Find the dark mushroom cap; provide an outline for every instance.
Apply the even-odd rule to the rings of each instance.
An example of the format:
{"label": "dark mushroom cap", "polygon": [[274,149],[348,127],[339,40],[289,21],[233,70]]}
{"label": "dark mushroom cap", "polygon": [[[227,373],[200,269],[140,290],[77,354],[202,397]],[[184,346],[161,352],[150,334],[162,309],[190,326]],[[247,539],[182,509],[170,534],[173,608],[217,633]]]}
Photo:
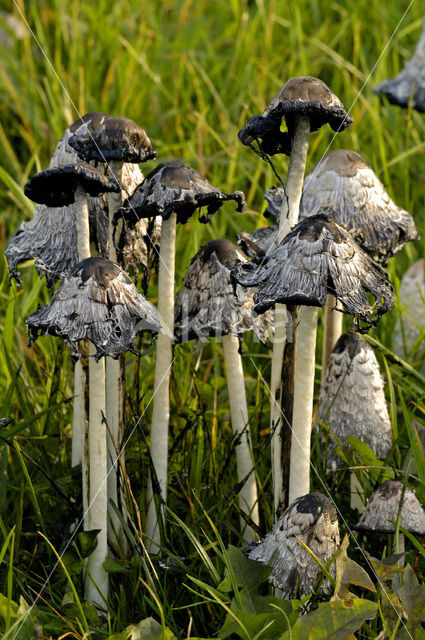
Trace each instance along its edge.
{"label": "dark mushroom cap", "polygon": [[425,22],[424,20],[421,36],[414,53],[412,57],[406,64],[403,70],[394,78],[385,80],[374,88],[375,93],[379,95],[385,95],[390,103],[406,108],[410,105],[419,112],[425,112]]}
{"label": "dark mushroom cap", "polygon": [[120,193],[120,185],[115,179],[109,178],[93,167],[83,164],[74,164],[50,168],[34,175],[25,185],[24,192],[27,197],[40,204],[45,204],[51,207],[66,206],[75,202],[75,193],[77,186],[81,186],[89,195],[96,196],[106,192]]}
{"label": "dark mushroom cap", "polygon": [[345,333],[338,340],[326,364],[316,417],[318,421],[326,424],[330,428],[329,446],[327,454],[327,463],[332,466],[341,462],[335,451],[337,440],[333,438],[333,434],[346,445],[349,436],[355,436],[371,447],[379,459],[385,459],[392,446],[392,429],[384,392],[384,382],[380,372],[379,365],[372,348],[356,333]]}
{"label": "dark mushroom cap", "polygon": [[181,287],[178,293],[175,308],[175,327],[176,341],[181,342],[193,339],[203,339],[209,336],[214,337],[231,334],[241,337],[245,331],[253,331],[262,342],[266,342],[269,336],[269,325],[273,326],[273,318],[271,314],[260,316],[253,312],[253,292],[232,283],[230,269],[239,261],[246,261],[246,257],[239,248],[227,239],[218,239],[206,243],[193,258],[187,270]]}
{"label": "dark mushroom cap", "polygon": [[[345,110],[342,103],[323,81],[313,77],[302,76],[289,79],[277,93],[266,108],[262,116],[253,116],[239,132],[238,137],[241,142],[249,146],[255,140],[261,140],[260,148],[267,154],[284,153],[289,156],[291,152],[291,141],[297,116],[303,116],[310,119],[310,128],[312,132],[318,130],[324,124],[329,123],[332,129],[337,132],[343,130],[351,124],[353,119]],[[280,129],[283,116],[285,118],[288,131],[282,133]]]}
{"label": "dark mushroom cap", "polygon": [[352,151],[339,149],[327,153],[306,177],[300,205],[300,218],[322,214],[330,216],[347,230],[366,252],[376,261],[386,264],[391,257],[400,250],[407,241],[416,239],[418,235],[413,218],[403,209],[397,206],[391,199],[370,166],[364,161],[360,155]]}
{"label": "dark mushroom cap", "polygon": [[73,133],[68,142],[77,152],[80,157],[86,161],[95,160],[102,162],[116,161],[125,162],[143,162],[156,158],[156,152],[152,147],[149,139],[144,129],[128,118],[105,116],[105,114],[87,114],[86,121],[81,120],[80,127],[77,120],[73,127]]}
{"label": "dark mushroom cap", "polygon": [[[260,286],[254,297],[255,304],[254,310],[261,313],[278,302],[289,304],[323,307],[328,294],[332,294],[340,300],[348,312],[371,324],[375,324],[384,313],[391,308],[393,300],[393,289],[384,270],[367,255],[356,243],[347,231],[333,220],[325,216],[315,216],[301,220],[275,249],[264,266],[257,265],[250,262],[236,266],[232,271],[234,279],[244,286]],[[375,304],[370,306],[367,296],[368,291],[375,297]]]}
{"label": "dark mushroom cap", "polygon": [[[328,497],[314,491],[295,500],[279,519],[268,534],[260,541],[251,545],[246,552],[248,558],[267,564],[272,563],[272,571],[268,580],[276,587],[282,590],[287,598],[300,598],[315,591],[322,574],[316,562],[301,544],[300,539],[310,549],[324,566],[336,552],[340,541],[337,514],[334,506]],[[332,594],[332,586],[325,579],[320,586],[320,596]],[[335,575],[334,565],[330,569],[331,575]]]}
{"label": "dark mushroom cap", "polygon": [[131,197],[124,202],[123,209],[117,213],[127,218],[152,217],[160,214],[165,221],[173,213],[177,213],[177,222],[184,223],[192,216],[196,209],[207,206],[207,215],[200,220],[204,222],[222,206],[223,202],[233,200],[237,202],[237,211],[241,211],[245,203],[244,195],[240,190],[230,194],[224,193],[212,185],[198,172],[180,161],[173,161],[160,164],[146,176],[145,180],[139,185]]}
{"label": "dark mushroom cap", "polygon": [[373,493],[359,521],[355,527],[357,530],[374,531],[382,533],[391,533],[395,532],[395,525],[387,521],[390,520],[396,522],[404,488],[404,494],[401,511],[400,525],[412,533],[418,535],[425,535],[425,513],[414,493],[410,488],[404,486],[401,482],[393,480],[387,480]]}
{"label": "dark mushroom cap", "polygon": [[[271,252],[276,240],[278,232],[278,226],[274,225],[269,227],[262,227],[257,229],[250,233],[242,232],[238,234],[237,239],[238,243],[246,254],[254,259],[263,261],[266,260]],[[264,196],[268,203],[267,207],[263,214],[266,218],[272,217],[279,222],[282,209],[285,192],[284,187],[280,186],[272,188],[266,190]]]}
{"label": "dark mushroom cap", "polygon": [[45,307],[40,307],[26,320],[29,342],[35,341],[39,335],[49,334],[65,338],[70,345],[74,357],[78,358],[80,354],[75,346],[78,341],[87,338],[94,344],[97,350],[96,359],[106,355],[116,356],[127,351],[134,351],[136,332],[146,330],[157,333],[160,329],[160,321],[156,309],[142,296],[126,273],[116,264],[109,260],[99,257],[91,257],[80,262],[72,275],[64,280],[56,290],[50,302]]}

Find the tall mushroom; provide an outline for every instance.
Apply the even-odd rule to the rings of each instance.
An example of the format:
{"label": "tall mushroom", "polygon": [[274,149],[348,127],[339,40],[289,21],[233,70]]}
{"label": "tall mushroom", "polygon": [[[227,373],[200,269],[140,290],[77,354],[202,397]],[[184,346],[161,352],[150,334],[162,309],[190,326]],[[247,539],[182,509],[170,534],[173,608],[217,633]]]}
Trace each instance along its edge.
{"label": "tall mushroom", "polygon": [[[316,416],[317,422],[326,424],[329,429],[328,448],[324,455],[329,466],[334,467],[339,459],[335,451],[335,446],[340,439],[345,446],[350,435],[355,436],[372,448],[378,459],[385,459],[392,446],[392,429],[384,392],[384,384],[374,352],[368,343],[355,333],[344,333],[338,340],[328,360],[323,379]],[[352,481],[351,507],[363,512],[363,504],[358,493],[356,483]]]}
{"label": "tall mushroom", "polygon": [[[243,193],[239,191],[229,194],[224,193],[212,185],[200,174],[192,168],[179,161],[161,163],[150,173],[123,206],[123,211],[119,213],[125,218],[161,216],[163,220],[160,245],[160,259],[158,285],[158,309],[164,328],[158,339],[156,359],[152,425],[150,442],[151,456],[161,493],[161,499],[166,501],[168,459],[169,385],[172,362],[172,347],[174,323],[174,275],[176,223],[184,223],[200,208],[207,206],[207,215],[202,218],[204,222],[221,207],[225,201],[232,200],[237,201],[237,210],[240,211],[245,203]],[[152,550],[158,548],[159,530],[151,482],[148,491],[148,510],[146,532],[149,539],[148,546]]]}
{"label": "tall mushroom", "polygon": [[[368,256],[342,227],[326,216],[315,216],[301,221],[285,238],[262,267],[251,263],[240,264],[233,269],[234,278],[243,286],[259,286],[254,298],[254,311],[261,313],[278,302],[288,304],[305,305],[312,308],[323,307],[329,293],[339,299],[349,313],[370,324],[376,323],[384,312],[390,309],[393,299],[393,292],[387,276],[383,269]],[[289,491],[289,501],[309,491],[310,452],[310,440],[312,421],[312,406],[314,386],[315,338],[316,328],[314,324],[299,335],[296,358],[294,405],[292,419],[292,434]],[[372,307],[367,297],[368,291],[376,299]]]}
{"label": "tall mushroom", "polygon": [[[203,339],[209,336],[222,339],[224,357],[227,373],[227,378],[232,427],[235,438],[238,482],[242,484],[239,494],[239,503],[241,510],[249,515],[255,524],[259,525],[259,514],[257,489],[250,445],[250,432],[242,362],[239,350],[239,341],[246,331],[252,331],[264,343],[268,338],[268,326],[273,324],[272,313],[259,315],[252,313],[253,301],[253,292],[248,292],[239,285],[233,286],[230,270],[237,261],[246,262],[246,256],[229,240],[219,239],[210,241],[201,248],[191,261],[176,299],[175,312],[175,328],[176,340],[182,342],[196,338]],[[254,537],[254,532],[241,517],[241,526],[245,542],[251,542]]]}
{"label": "tall mushroom", "polygon": [[[268,581],[283,592],[283,598],[301,598],[314,592],[322,575],[321,569],[304,546],[306,546],[325,567],[338,549],[340,540],[336,509],[327,496],[317,492],[313,492],[295,499],[264,538],[247,549],[246,554],[248,558],[273,566]],[[318,595],[328,596],[333,592],[329,580],[323,580]],[[330,569],[331,575],[335,575],[335,569],[333,565]]]}
{"label": "tall mushroom", "polygon": [[[338,97],[319,79],[308,76],[290,78],[278,92],[266,108],[262,116],[252,116],[238,135],[240,141],[252,148],[255,140],[258,144],[260,156],[282,153],[290,156],[286,186],[286,195],[283,202],[276,243],[280,243],[294,225],[299,221],[299,206],[302,190],[310,132],[317,130],[327,122],[335,132],[343,130],[352,123],[352,117],[347,113]],[[281,441],[283,426],[281,418],[282,374],[287,328],[287,314],[284,307],[277,305],[275,311],[276,322],[273,349],[270,392],[271,398],[272,461],[275,510],[279,505],[282,495],[283,477],[281,467]],[[300,332],[305,331],[304,324],[308,326],[307,332],[312,334],[311,328],[316,322],[316,311],[304,310],[300,319]],[[291,320],[292,334],[290,340],[293,348],[295,341],[295,310],[291,310]],[[285,118],[287,131],[281,132],[282,119]]]}
{"label": "tall mushroom", "polygon": [[[121,184],[125,166],[132,164],[145,162],[156,157],[156,152],[153,148],[145,130],[133,121],[123,117],[113,117],[102,113],[88,121],[76,122],[68,142],[83,161],[107,163],[109,173]],[[108,437],[108,465],[114,467],[114,472],[108,475],[109,488],[108,492],[111,500],[117,503],[117,483],[116,472],[118,468],[115,451],[120,446],[124,432],[124,391],[123,387],[124,369],[123,360],[106,358],[106,416],[112,440]],[[124,194],[120,189],[119,193],[108,195],[109,224],[108,229],[108,256],[110,260],[117,261],[117,251],[114,241],[115,214],[121,209]],[[122,541],[123,535],[121,524],[114,511],[111,515],[112,529]]]}
{"label": "tall mushroom", "polygon": [[[413,218],[403,209],[395,204],[372,169],[359,154],[349,150],[339,149],[326,154],[306,177],[300,205],[300,218],[322,214],[330,216],[348,231],[356,241],[374,260],[384,265],[409,241],[416,239],[418,235]],[[342,332],[342,314],[332,308],[336,306],[336,299],[330,298],[325,308],[325,327],[322,365],[324,369],[330,353],[336,341]]]}
{"label": "tall mushroom", "polygon": [[[104,356],[111,355],[115,357],[128,350],[133,350],[137,330],[148,330],[157,333],[160,329],[159,316],[155,309],[139,292],[125,272],[115,263],[100,257],[90,257],[80,262],[72,275],[64,279],[47,305],[38,309],[27,320],[29,341],[35,341],[39,335],[50,334],[64,338],[70,346],[74,357],[80,356],[76,343],[87,338],[93,346],[92,355],[89,360],[89,373],[90,385],[97,382],[99,386],[93,394],[90,386],[89,441],[88,445],[90,461],[87,482],[89,487],[88,508],[84,524],[87,530],[99,529],[96,548],[88,559],[88,568],[91,578],[86,587],[87,598],[101,605],[108,592],[108,575],[102,565],[107,556],[107,477],[106,434],[102,419],[105,408],[104,368],[100,369],[104,378],[92,376],[92,362],[96,363]],[[99,600],[98,588],[102,596]]]}
{"label": "tall mushroom", "polygon": [[390,103],[403,107],[408,107],[411,101],[413,108],[420,112],[425,112],[425,21],[424,21],[420,38],[412,57],[405,65],[404,69],[394,78],[385,80],[375,87],[374,90],[379,96],[385,95]]}

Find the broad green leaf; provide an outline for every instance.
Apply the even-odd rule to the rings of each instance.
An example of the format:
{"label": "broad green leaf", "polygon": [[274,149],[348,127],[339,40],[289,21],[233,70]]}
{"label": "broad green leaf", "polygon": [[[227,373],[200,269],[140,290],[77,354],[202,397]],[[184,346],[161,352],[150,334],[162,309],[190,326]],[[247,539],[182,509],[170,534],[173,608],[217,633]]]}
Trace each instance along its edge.
{"label": "broad green leaf", "polygon": [[406,569],[398,567],[395,563],[405,554],[394,554],[383,560],[378,560],[372,557],[365,549],[364,551],[379,581],[383,581],[384,582],[393,580],[394,575],[403,573]]}
{"label": "broad green leaf", "polygon": [[76,536],[78,544],[79,549],[83,558],[89,556],[93,552],[97,545],[97,536],[100,530],[93,530],[89,531],[85,531],[81,532]]}
{"label": "broad green leaf", "polygon": [[115,558],[107,558],[103,563],[103,568],[109,573],[127,573],[132,570],[122,561]]}
{"label": "broad green leaf", "polygon": [[254,638],[264,640],[274,640],[286,630],[294,620],[294,609],[291,602],[280,598],[272,597],[252,596],[244,589],[245,593],[242,597],[242,602],[250,606],[254,612],[239,609],[234,598],[232,602],[231,609],[234,615],[228,614],[224,624],[219,633],[219,638],[223,639],[235,634],[244,640],[248,640]]}
{"label": "broad green leaf", "polygon": [[83,568],[83,564],[77,554],[71,550],[67,550],[62,556],[62,560],[68,571],[71,576],[78,575],[80,574]]}
{"label": "broad green leaf", "polygon": [[[227,549],[228,558],[233,570],[237,582],[237,586],[242,587],[250,591],[255,591],[259,585],[266,581],[272,570],[271,567],[245,557],[241,550],[231,545]],[[219,590],[228,592],[232,590],[232,586],[226,568],[225,573],[225,578],[218,587]]]}
{"label": "broad green leaf", "polygon": [[373,619],[376,615],[378,608],[377,603],[365,599],[353,598],[346,600],[334,600],[330,602],[319,604],[318,609],[308,614],[299,617],[290,632],[286,632],[282,635],[280,640],[325,640],[346,640],[367,620]]}
{"label": "broad green leaf", "polygon": [[415,625],[420,622],[425,620],[425,584],[419,584],[418,580],[413,570],[409,565],[406,569],[403,581],[403,586],[396,590],[397,594],[402,602],[408,618],[409,626]]}
{"label": "broad green leaf", "polygon": [[335,599],[346,599],[351,597],[349,590],[350,584],[375,592],[377,592],[370,578],[364,569],[347,556],[347,550],[349,543],[348,535],[346,535],[342,543],[336,558],[336,572]]}

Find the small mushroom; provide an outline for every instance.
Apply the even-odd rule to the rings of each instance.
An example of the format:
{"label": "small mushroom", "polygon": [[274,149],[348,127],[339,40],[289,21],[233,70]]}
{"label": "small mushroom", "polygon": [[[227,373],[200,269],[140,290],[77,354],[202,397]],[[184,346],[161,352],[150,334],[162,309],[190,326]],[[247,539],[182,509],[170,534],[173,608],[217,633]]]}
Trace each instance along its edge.
{"label": "small mushroom", "polygon": [[401,505],[400,525],[415,535],[425,535],[425,513],[414,493],[409,487],[404,486],[401,482],[393,480],[387,480],[373,493],[360,519],[355,528],[361,531],[373,531],[381,533],[394,533],[396,530],[395,525],[391,521],[396,522],[398,517],[399,510]]}
{"label": "small mushroom", "polygon": [[105,258],[91,257],[80,262],[72,275],[66,278],[56,290],[51,300],[46,306],[38,308],[26,321],[28,330],[29,342],[35,341],[39,335],[49,334],[62,337],[68,342],[75,358],[81,357],[76,345],[79,340],[89,339],[96,348],[95,360],[107,355],[116,356],[127,351],[134,351],[136,331],[147,330],[157,333],[160,329],[160,323],[157,311],[139,292],[129,277],[119,266]]}
{"label": "small mushroom", "polygon": [[[318,565],[302,544],[306,545],[324,567],[337,551],[340,542],[338,521],[335,507],[329,498],[316,491],[300,497],[293,501],[264,538],[247,549],[246,554],[248,558],[267,564],[272,564],[272,571],[268,579],[274,587],[283,590],[283,598],[302,598],[308,594],[314,593],[322,574]],[[317,595],[328,596],[332,593],[331,584],[325,578]],[[336,574],[333,564],[329,570],[332,576]]]}
{"label": "small mushroom", "polygon": [[[364,252],[341,226],[327,216],[315,216],[301,221],[276,248],[264,267],[249,263],[238,265],[232,270],[235,280],[244,286],[259,286],[254,296],[254,311],[261,313],[277,303],[306,305],[312,308],[299,325],[297,356],[295,366],[294,397],[292,423],[291,460],[289,487],[289,502],[309,490],[310,466],[310,448],[315,360],[315,346],[317,319],[315,307],[323,307],[329,293],[341,301],[347,311],[370,326],[376,324],[381,316],[392,307],[393,291],[385,271]],[[369,292],[376,300],[371,306],[367,296]]]}
{"label": "small mushroom", "polygon": [[329,446],[327,453],[327,464],[333,467],[341,461],[335,452],[335,445],[339,443],[333,438],[333,434],[346,445],[349,436],[355,436],[371,447],[379,459],[385,459],[392,446],[392,429],[384,392],[384,382],[379,369],[379,365],[372,348],[365,340],[355,333],[345,333],[339,339],[329,357],[320,394],[316,419],[328,426],[330,431]]}
{"label": "small mushroom", "polygon": [[375,87],[374,90],[379,96],[385,95],[390,103],[407,108],[411,102],[413,108],[420,112],[425,112],[425,21],[424,21],[420,38],[413,55],[404,68],[395,78],[385,80]]}
{"label": "small mushroom", "polygon": [[[273,248],[277,239],[278,229],[277,225],[266,227],[260,227],[249,234],[245,232],[241,232],[237,237],[238,243],[247,255],[262,262],[267,259]],[[266,190],[264,196],[268,203],[267,207],[263,214],[266,218],[270,217],[279,222],[285,196],[285,192],[284,188],[280,186]]]}
{"label": "small mushroom", "polygon": [[401,306],[400,316],[396,325],[393,337],[393,344],[395,353],[402,358],[408,357],[409,353],[416,350],[419,346],[419,353],[423,348],[422,339],[425,328],[425,293],[424,260],[420,259],[410,266],[401,279],[399,290],[399,302]]}
{"label": "small mushroom", "polygon": [[[157,344],[151,438],[151,458],[162,494],[162,500],[166,499],[169,406],[169,385],[172,362],[172,338],[174,331],[174,275],[176,222],[184,223],[200,208],[207,207],[207,213],[199,220],[204,222],[221,207],[224,202],[230,200],[236,201],[239,212],[245,204],[243,193],[239,191],[229,194],[224,193],[212,185],[199,173],[180,161],[162,163],[155,168],[137,188],[131,197],[127,199],[118,215],[130,220],[135,218],[161,216],[163,220],[160,245],[160,258],[158,284],[158,310],[162,321],[168,332],[160,334]],[[152,482],[148,490],[148,511],[146,529],[149,549],[157,548],[159,541],[159,531],[152,491]]]}
{"label": "small mushroom", "polygon": [[[246,262],[246,256],[230,241],[223,239],[210,241],[202,247],[194,257],[186,272],[181,288],[178,293],[175,308],[175,332],[177,341],[185,341],[197,338],[204,341],[208,336],[222,338],[227,377],[232,426],[236,441],[236,451],[238,482],[243,483],[239,495],[239,502],[241,510],[247,513],[258,526],[259,520],[257,489],[250,449],[250,437],[247,406],[242,361],[238,348],[239,342],[245,331],[252,331],[263,343],[268,337],[268,325],[273,323],[271,313],[260,316],[252,312],[253,302],[253,292],[249,292],[239,285],[233,286],[230,269],[239,261]],[[241,518],[241,526],[246,541],[253,540],[254,533]]]}

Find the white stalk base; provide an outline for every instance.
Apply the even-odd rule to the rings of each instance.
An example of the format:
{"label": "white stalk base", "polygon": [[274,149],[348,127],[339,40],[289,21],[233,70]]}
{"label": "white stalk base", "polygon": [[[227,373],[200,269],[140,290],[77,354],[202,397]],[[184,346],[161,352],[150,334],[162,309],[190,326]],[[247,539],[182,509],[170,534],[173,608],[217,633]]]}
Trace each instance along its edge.
{"label": "white stalk base", "polygon": [[[247,404],[241,355],[239,353],[239,341],[237,337],[231,334],[222,336],[224,358],[226,367],[230,409],[231,413],[231,420],[233,432],[240,440],[236,447],[237,476],[240,483],[247,477],[239,493],[239,503],[240,509],[251,517],[255,524],[259,525],[259,517],[257,487],[251,454]],[[245,522],[241,516],[241,525],[244,543],[251,543],[256,537],[252,528],[247,526]]]}
{"label": "white stalk base", "polygon": [[334,310],[335,308],[342,309],[342,304],[334,296],[328,295],[326,301],[324,311],[324,325],[323,336],[322,359],[322,382],[328,359],[337,341],[342,334],[343,320],[343,314],[339,311]]}
{"label": "white stalk base", "polygon": [[281,389],[283,357],[286,340],[286,331],[287,315],[286,306],[281,304],[275,304],[275,326],[273,344],[273,349],[271,367],[271,383],[270,387],[271,401],[271,420],[270,424],[271,436],[272,472],[272,476],[274,499],[274,514],[276,514],[282,499],[283,482],[282,463],[282,442],[281,437],[284,417],[283,416],[281,405]]}
{"label": "white stalk base", "polygon": [[[158,310],[161,320],[162,329],[157,341],[155,373],[153,407],[150,446],[151,459],[159,485],[162,499],[166,501],[168,467],[168,432],[170,408],[169,403],[169,390],[172,361],[172,345],[174,329],[174,277],[176,226],[176,214],[172,213],[168,220],[163,220],[160,244],[160,258],[158,280]],[[150,480],[147,493],[146,546],[149,552],[154,553],[158,551],[160,540],[160,532],[152,487],[152,480]]]}
{"label": "white stalk base", "polygon": [[314,307],[302,307],[300,309],[300,319],[297,334],[295,366],[294,395],[294,401],[292,427],[291,456],[289,484],[289,505],[298,497],[309,493],[310,488],[310,456],[315,365],[315,355],[318,309]]}

